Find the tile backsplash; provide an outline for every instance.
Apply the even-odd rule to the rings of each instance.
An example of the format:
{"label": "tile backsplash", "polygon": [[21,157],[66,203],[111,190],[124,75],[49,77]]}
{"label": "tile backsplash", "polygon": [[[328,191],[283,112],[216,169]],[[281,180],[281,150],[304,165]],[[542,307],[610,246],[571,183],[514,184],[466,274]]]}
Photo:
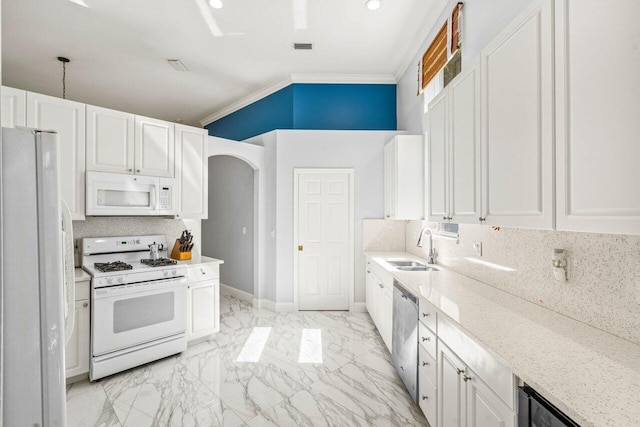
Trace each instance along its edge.
{"label": "tile backsplash", "polygon": [[[436,239],[434,244],[438,256],[436,262],[452,270],[618,336],[640,344],[640,236],[618,235],[509,228],[503,227],[496,231],[490,226],[460,224],[459,241]],[[422,221],[395,221],[405,224],[405,250],[423,258],[427,256],[428,244],[419,249],[416,245],[421,228],[427,224]],[[562,283],[553,278],[552,253],[553,248],[566,249],[568,257],[568,282]],[[482,242],[482,256],[475,256],[473,249],[474,242]],[[369,237],[365,235],[363,239],[367,241]]]}
{"label": "tile backsplash", "polygon": [[[171,219],[152,217],[88,217],[83,221],[73,221],[73,231],[76,242],[80,239],[86,237],[106,237],[121,236],[162,234],[166,235],[169,250],[170,252],[176,239],[179,238],[183,230],[187,229],[191,231],[194,237],[194,247],[193,251],[195,255],[200,254],[201,242],[201,220],[175,219]],[[80,265],[80,255],[78,249],[78,243],[76,243],[76,266]]]}

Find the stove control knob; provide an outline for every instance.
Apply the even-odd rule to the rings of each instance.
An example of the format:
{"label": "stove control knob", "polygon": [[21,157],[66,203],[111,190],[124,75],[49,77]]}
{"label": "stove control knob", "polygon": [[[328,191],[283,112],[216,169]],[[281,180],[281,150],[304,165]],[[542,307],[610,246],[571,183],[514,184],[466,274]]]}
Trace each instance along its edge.
{"label": "stove control knob", "polygon": [[112,284],[113,282],[113,278],[108,278],[106,281],[107,284]]}
{"label": "stove control knob", "polygon": [[119,283],[124,283],[124,279],[123,277],[119,277],[118,280]]}
{"label": "stove control knob", "polygon": [[165,277],[168,277],[169,275],[169,271],[164,271],[163,273]]}
{"label": "stove control knob", "polygon": [[177,276],[178,272],[175,268],[172,272],[172,274],[173,276]]}

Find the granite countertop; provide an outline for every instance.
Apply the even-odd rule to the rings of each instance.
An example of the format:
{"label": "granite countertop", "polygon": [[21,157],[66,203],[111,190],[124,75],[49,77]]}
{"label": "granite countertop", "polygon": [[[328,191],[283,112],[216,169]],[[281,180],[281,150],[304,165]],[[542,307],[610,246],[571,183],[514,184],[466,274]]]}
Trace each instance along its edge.
{"label": "granite countertop", "polygon": [[182,266],[183,265],[189,266],[211,263],[223,264],[225,262],[222,260],[200,255],[194,255],[191,260],[182,261],[178,261],[178,265]]}
{"label": "granite countertop", "polygon": [[91,280],[91,276],[85,271],[82,268],[78,267],[76,268],[75,269],[75,274],[74,278],[75,282]]}
{"label": "granite countertop", "polygon": [[623,426],[640,425],[640,346],[510,294],[437,265],[441,272],[406,272],[397,270],[385,261],[396,259],[409,259],[427,264],[425,260],[405,252],[364,252],[412,292],[435,306],[471,337],[488,350],[517,376],[535,389],[582,426]]}

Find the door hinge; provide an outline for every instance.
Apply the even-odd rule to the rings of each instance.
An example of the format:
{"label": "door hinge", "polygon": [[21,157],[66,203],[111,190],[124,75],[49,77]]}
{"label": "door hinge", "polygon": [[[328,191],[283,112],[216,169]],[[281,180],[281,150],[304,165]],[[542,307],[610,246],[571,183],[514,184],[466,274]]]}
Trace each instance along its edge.
{"label": "door hinge", "polygon": [[298,247],[298,251],[303,251],[303,245],[299,245]]}

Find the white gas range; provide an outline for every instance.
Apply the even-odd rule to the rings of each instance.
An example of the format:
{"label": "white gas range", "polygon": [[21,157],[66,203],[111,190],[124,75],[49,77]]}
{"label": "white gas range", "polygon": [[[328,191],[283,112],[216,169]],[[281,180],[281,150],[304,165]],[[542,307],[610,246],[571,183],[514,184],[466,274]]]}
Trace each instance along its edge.
{"label": "white gas range", "polygon": [[[167,258],[165,235],[83,238],[82,241],[82,267],[92,276],[91,287],[91,346],[90,379],[95,380],[146,363],[184,351],[186,347],[186,304],[187,282],[184,268]],[[151,260],[149,248],[151,244],[161,245],[157,260]]]}

